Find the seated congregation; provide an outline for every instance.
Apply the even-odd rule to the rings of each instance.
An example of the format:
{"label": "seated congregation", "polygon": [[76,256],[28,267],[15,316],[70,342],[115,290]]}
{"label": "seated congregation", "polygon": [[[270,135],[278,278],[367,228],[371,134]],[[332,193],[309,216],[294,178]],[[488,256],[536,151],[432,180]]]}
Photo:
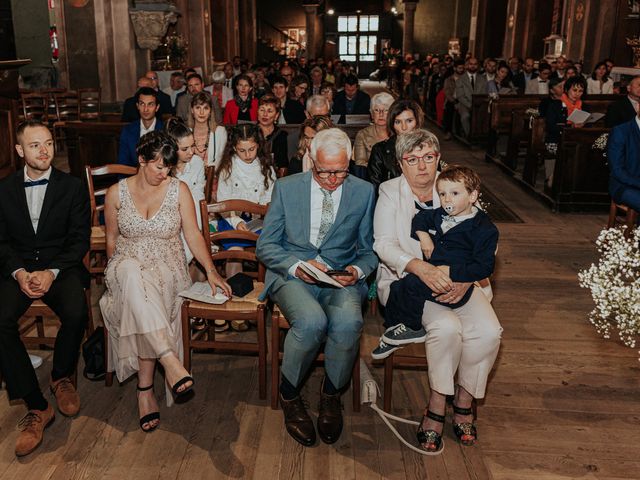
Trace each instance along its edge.
{"label": "seated congregation", "polygon": [[[583,110],[582,94],[609,95],[614,90],[605,64],[596,66],[590,82],[579,74],[567,79],[570,66],[559,59],[554,67],[532,62],[500,64],[489,58],[480,74],[478,59],[455,60],[444,56],[442,70],[430,59],[420,70],[408,61],[404,71],[415,72],[421,87],[367,95],[346,62],[315,63],[303,68],[294,61],[238,71],[232,63],[212,75],[213,85],[205,86],[202,76],[192,69],[173,75],[169,91],[159,91],[154,71],[139,79],[137,92],[126,102],[118,129],[108,133],[116,144],[112,159],[82,157],[87,171],[118,162],[118,179],[104,191],[104,206],[92,209],[87,186],[74,174],[71,146],[68,150],[72,175],[53,167],[55,143],[47,124],[27,119],[17,129],[17,151],[25,166],[0,182],[0,289],[5,307],[0,316],[0,368],[11,400],[23,399],[27,409],[16,440],[15,455],[24,457],[37,449],[56,413],[43,394],[19,333],[19,320],[34,301],[43,301],[60,319],[49,386],[61,415],[75,417],[83,404],[74,383],[80,347],[89,318],[85,292],[93,286],[88,269],[97,269],[106,289],[98,302],[106,332],[107,366],[121,383],[136,375],[139,426],[148,433],[160,426],[160,409],[152,387],[157,363],[164,370],[167,405],[187,402],[199,386],[190,371],[191,341],[204,330],[251,329],[247,320],[201,319],[178,294],[199,280],[234,302],[233,278],[250,277],[256,294],[255,307],[287,322],[281,366],[272,364],[272,394],[282,407],[286,432],[303,446],[337,442],[344,428],[341,399],[358,369],[361,354],[380,361],[409,343],[425,343],[430,393],[415,437],[421,450],[441,453],[447,396],[453,398],[453,430],[461,445],[471,446],[479,439],[472,406],[483,397],[500,346],[502,327],[491,305],[492,293],[487,279],[493,274],[499,231],[478,203],[481,180],[471,168],[444,164],[437,135],[425,129],[425,110],[446,135],[474,140],[484,102],[491,101],[488,153],[496,155],[492,136],[500,134],[498,109],[503,97],[531,95],[543,121],[545,152],[566,141],[567,131],[584,127],[568,119],[575,110]],[[606,103],[613,200],[638,211],[640,190],[640,77],[634,77],[626,87],[627,94]],[[373,287],[383,308],[384,332],[374,352],[359,352],[367,293]],[[325,359],[318,418],[314,423],[300,394],[320,350]],[[104,255],[90,255],[93,226],[104,229]],[[371,115],[371,125],[352,125],[350,115]],[[266,352],[258,346],[263,399]],[[558,182],[559,158],[544,182]],[[218,214],[217,205],[236,201],[239,207]],[[255,229],[255,211],[267,211]],[[266,329],[257,335],[266,346]],[[211,238],[221,239],[212,251]],[[551,160],[542,154],[533,160]]]}

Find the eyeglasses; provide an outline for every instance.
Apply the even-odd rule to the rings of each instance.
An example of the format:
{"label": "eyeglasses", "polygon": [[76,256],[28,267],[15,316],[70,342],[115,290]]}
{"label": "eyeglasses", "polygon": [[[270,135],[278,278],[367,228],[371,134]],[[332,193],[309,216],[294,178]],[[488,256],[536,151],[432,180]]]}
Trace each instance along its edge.
{"label": "eyeglasses", "polygon": [[329,177],[334,176],[337,178],[343,178],[347,177],[349,173],[348,170],[325,171],[318,170],[315,166],[314,170],[319,178],[324,179],[328,179]]}
{"label": "eyeglasses", "polygon": [[412,166],[417,165],[421,161],[426,164],[430,164],[434,162],[439,158],[439,154],[432,153],[428,153],[423,156],[419,157],[415,157],[403,158],[407,165]]}
{"label": "eyeglasses", "polygon": [[387,109],[373,109],[373,113],[375,114],[382,115],[387,114],[389,110]]}

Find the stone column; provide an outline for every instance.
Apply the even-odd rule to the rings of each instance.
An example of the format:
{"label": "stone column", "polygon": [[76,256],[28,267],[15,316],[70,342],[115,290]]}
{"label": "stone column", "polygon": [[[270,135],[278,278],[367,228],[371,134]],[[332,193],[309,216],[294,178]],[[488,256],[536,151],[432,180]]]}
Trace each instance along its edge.
{"label": "stone column", "polygon": [[404,56],[408,53],[413,53],[414,27],[415,13],[418,1],[410,1],[404,0],[404,8],[405,6],[404,17],[403,42],[402,50]]}
{"label": "stone column", "polygon": [[320,2],[304,2],[303,4],[305,10],[306,20],[306,53],[307,59],[316,58],[317,54],[316,46],[317,40],[317,10]]}

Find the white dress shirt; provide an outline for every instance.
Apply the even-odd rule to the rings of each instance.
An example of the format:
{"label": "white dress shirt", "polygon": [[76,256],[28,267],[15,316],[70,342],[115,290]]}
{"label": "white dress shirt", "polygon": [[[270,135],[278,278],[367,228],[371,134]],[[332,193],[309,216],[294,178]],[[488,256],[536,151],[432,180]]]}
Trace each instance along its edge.
{"label": "white dress shirt", "polygon": [[[314,246],[319,247],[318,242],[318,238],[322,217],[322,208],[324,197],[321,187],[312,176],[310,192],[310,233],[309,240]],[[341,200],[343,188],[341,184],[337,189],[332,192],[331,197],[333,201],[332,222],[335,222]],[[290,267],[289,272],[290,276],[295,276],[296,271],[301,262],[301,260]],[[315,259],[331,268],[336,267],[328,264],[319,254]],[[359,267],[354,266],[360,278],[364,278],[364,273]]]}
{"label": "white dress shirt", "polygon": [[140,122],[140,138],[144,135],[151,132],[155,130],[156,124],[156,119],[155,116],[149,128],[145,128],[144,124],[141,118]]}
{"label": "white dress shirt", "polygon": [[[25,187],[25,194],[29,213],[34,232],[37,233],[40,216],[48,184],[29,187]],[[51,167],[40,177],[36,179],[29,177],[27,173],[27,168],[25,165],[24,170],[24,182],[26,183],[45,179],[49,180],[51,175],[52,169]],[[48,269],[54,274],[54,278],[57,278],[60,269]],[[16,277],[16,273],[23,269],[18,269],[12,273],[14,280]]]}
{"label": "white dress shirt", "polygon": [[185,91],[186,87],[184,85],[180,88],[181,89],[175,90],[170,86],[162,90],[165,93],[170,96],[172,107],[174,107],[175,109],[176,103],[176,98],[178,94],[184,91]]}
{"label": "white dress shirt", "polygon": [[213,166],[217,167],[222,159],[227,141],[227,131],[225,127],[221,125],[216,127],[215,131],[210,133],[208,142],[207,159],[206,166]]}

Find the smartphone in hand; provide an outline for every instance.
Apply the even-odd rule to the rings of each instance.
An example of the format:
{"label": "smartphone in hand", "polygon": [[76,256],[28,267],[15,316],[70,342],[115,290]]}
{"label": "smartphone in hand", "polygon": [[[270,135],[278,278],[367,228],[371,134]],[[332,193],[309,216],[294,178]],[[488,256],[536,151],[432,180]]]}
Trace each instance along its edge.
{"label": "smartphone in hand", "polygon": [[325,273],[330,276],[350,276],[353,274],[349,271],[347,270],[327,270]]}

